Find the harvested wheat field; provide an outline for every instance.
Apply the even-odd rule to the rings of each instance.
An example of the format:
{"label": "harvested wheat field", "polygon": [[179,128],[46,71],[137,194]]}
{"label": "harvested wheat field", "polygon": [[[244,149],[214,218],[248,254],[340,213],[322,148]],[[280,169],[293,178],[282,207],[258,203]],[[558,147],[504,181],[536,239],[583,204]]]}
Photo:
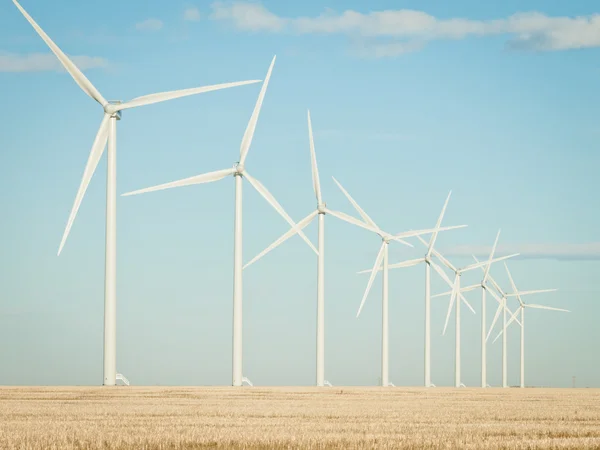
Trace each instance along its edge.
{"label": "harvested wheat field", "polygon": [[79,387],[15,387],[0,389],[0,449],[202,449],[206,448],[263,449],[305,448],[326,449],[377,448],[435,449],[444,448],[497,449],[570,448],[600,448],[600,389],[456,389],[437,388],[427,390],[418,388],[245,388]]}

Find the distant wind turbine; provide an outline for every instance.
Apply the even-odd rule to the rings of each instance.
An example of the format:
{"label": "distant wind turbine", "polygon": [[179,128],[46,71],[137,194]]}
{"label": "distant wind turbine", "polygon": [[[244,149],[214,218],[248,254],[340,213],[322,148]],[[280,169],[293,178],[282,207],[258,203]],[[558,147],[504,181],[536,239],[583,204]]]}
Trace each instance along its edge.
{"label": "distant wind turbine", "polygon": [[235,207],[234,230],[234,275],[233,298],[233,349],[232,380],[233,386],[241,386],[243,381],[242,364],[242,178],[246,179],[258,192],[299,234],[317,255],[317,250],[308,238],[298,227],[270,192],[266,189],[262,183],[250,175],[244,165],[253,137],[260,111],[276,58],[274,57],[268,70],[253,112],[243,137],[240,148],[240,160],[231,168],[211,172],[168,183],[123,194],[125,196],[134,195],[171,188],[212,182],[220,180],[232,175],[235,180]]}
{"label": "distant wind turbine", "polygon": [[370,277],[356,316],[358,318],[364,305],[378,271],[383,270],[382,285],[382,345],[381,378],[382,386],[386,387],[392,385],[389,380],[389,328],[388,305],[388,274],[389,270],[388,255],[388,245],[391,240],[395,240],[413,248],[413,246],[402,238],[417,237],[421,235],[435,233],[442,231],[464,227],[465,226],[458,226],[420,230],[412,230],[392,235],[381,230],[335,178],[334,181],[363,219],[365,224],[367,224],[374,228],[373,232],[381,238],[382,242],[373,266]]}
{"label": "distant wind turbine", "polygon": [[[424,383],[425,387],[431,387],[436,386],[431,383],[431,347],[430,343],[431,335],[430,327],[431,319],[431,293],[430,289],[431,267],[443,277],[451,288],[453,284],[440,267],[431,260],[431,256],[434,249],[434,245],[439,231],[435,231],[431,235],[425,257],[388,265],[388,269],[402,268],[415,266],[421,263],[425,263],[426,270],[425,287],[425,353],[424,376]],[[440,228],[451,194],[451,191],[447,197],[435,227]],[[466,225],[451,227],[455,229],[466,227]],[[358,272],[359,273],[370,273],[371,269]],[[378,270],[382,270],[381,266]]]}
{"label": "distant wind turbine", "polygon": [[[507,306],[507,301],[508,297],[514,296],[516,293],[509,293],[503,290],[491,275],[488,275],[488,281],[494,289],[487,289],[499,302],[499,305],[495,313],[493,321],[488,330],[486,337],[486,342],[488,341],[493,330],[502,312],[503,315],[503,329],[507,324],[507,314],[512,315],[513,314]],[[503,338],[502,347],[502,387],[506,388],[508,387],[507,366],[508,350],[506,338]],[[542,290],[540,291],[528,291],[518,292],[522,296],[537,293],[545,292],[548,290]],[[493,293],[495,289],[500,295],[500,299]],[[518,324],[521,325],[519,320],[515,319]],[[474,256],[475,261],[479,260]]]}
{"label": "distant wind turbine", "polygon": [[[466,272],[477,268],[491,265],[492,263],[507,259],[519,255],[514,254],[494,259],[490,259],[487,261],[469,265],[462,268],[456,268],[446,259],[442,257],[441,261],[451,270],[455,273],[455,278],[447,313],[444,329],[442,334],[444,335],[448,324],[451,312],[455,302],[456,297],[462,296],[460,284],[462,274]],[[456,301],[455,318],[455,387],[461,387],[461,347],[460,324],[460,301]],[[427,245],[425,241],[419,238],[425,246]],[[436,256],[440,256],[439,252],[435,252]]]}
{"label": "distant wind turbine", "polygon": [[[488,292],[501,304],[502,300],[494,291],[488,288],[487,283],[489,276],[491,265],[490,261],[493,259],[500,234],[500,229],[497,234],[497,235],[486,265],[481,266],[484,275],[480,283],[468,286],[461,287],[460,292],[463,293],[471,291],[481,287],[482,291],[481,324],[481,387],[484,388],[488,386],[487,381],[487,354],[486,335],[487,331],[486,324],[486,319],[487,315],[486,308],[486,292]],[[433,296],[436,297],[451,294],[451,292],[440,294]],[[474,257],[476,263],[480,262],[475,256]]]}
{"label": "distant wind turbine", "polygon": [[324,337],[325,324],[324,319],[324,312],[325,296],[324,292],[325,270],[325,236],[324,231],[325,215],[330,215],[353,225],[375,232],[381,231],[347,214],[327,208],[326,203],[323,201],[314,143],[310,111],[307,114],[312,173],[313,188],[316,198],[317,208],[300,221],[298,223],[296,228],[292,228],[281,236],[245,265],[244,269],[256,262],[268,253],[296,234],[310,224],[318,214],[318,250],[317,279],[317,326],[316,377],[316,386],[322,386],[330,385],[324,377],[325,368]]}
{"label": "distant wind turbine", "polygon": [[117,121],[121,119],[121,111],[137,107],[211,91],[259,82],[261,80],[242,81],[147,95],[139,97],[124,103],[107,101],[79,69],[50,38],[16,0],[12,1],[56,56],[67,71],[83,91],[103,107],[103,118],[92,146],[84,172],[58,251],[59,256],[65,244],[86,191],[108,141],[107,187],[105,253],[104,339],[103,384],[109,386],[115,386],[117,377],[116,364],[116,128]]}
{"label": "distant wind turbine", "polygon": [[557,291],[557,289],[551,289],[528,291],[519,292],[515,284],[507,265],[504,264],[514,293],[508,294],[508,296],[516,296],[519,302],[519,306],[518,308],[494,340],[494,342],[502,335],[504,342],[506,339],[506,331],[512,322],[517,320],[517,317],[520,312],[521,316],[520,325],[521,329],[520,344],[520,387],[525,388],[525,371],[524,348],[524,335],[525,329],[524,312],[525,308],[541,309],[565,312],[570,312],[569,310],[534,304],[526,304],[521,298],[522,295]]}

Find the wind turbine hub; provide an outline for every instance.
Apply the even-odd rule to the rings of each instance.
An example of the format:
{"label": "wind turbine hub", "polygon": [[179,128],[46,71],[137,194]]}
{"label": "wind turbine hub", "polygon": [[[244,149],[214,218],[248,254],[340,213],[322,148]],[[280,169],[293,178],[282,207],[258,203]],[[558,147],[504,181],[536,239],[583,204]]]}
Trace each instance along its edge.
{"label": "wind turbine hub", "polygon": [[319,204],[318,205],[317,209],[319,214],[324,214],[326,213],[325,208],[326,210],[326,204],[327,203],[323,202]]}
{"label": "wind turbine hub", "polygon": [[239,175],[243,175],[245,168],[243,165],[238,163],[235,167],[236,171],[235,175],[237,176]]}
{"label": "wind turbine hub", "polygon": [[106,114],[108,114],[110,117],[114,117],[118,120],[122,119],[121,118],[121,112],[117,110],[117,105],[121,104],[123,102],[119,101],[111,101],[104,106],[104,110]]}

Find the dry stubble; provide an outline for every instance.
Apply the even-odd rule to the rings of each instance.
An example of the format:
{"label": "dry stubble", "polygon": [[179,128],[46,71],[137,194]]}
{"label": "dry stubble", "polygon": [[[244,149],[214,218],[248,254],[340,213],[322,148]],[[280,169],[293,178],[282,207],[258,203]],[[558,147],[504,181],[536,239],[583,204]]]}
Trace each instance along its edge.
{"label": "dry stubble", "polygon": [[64,388],[17,387],[0,389],[0,449],[140,449],[155,450],[219,448],[272,449],[295,448],[335,449],[360,448],[402,448],[413,449],[466,448],[473,449],[600,448],[600,390],[538,389],[482,389],[334,388],[230,388],[86,387]]}

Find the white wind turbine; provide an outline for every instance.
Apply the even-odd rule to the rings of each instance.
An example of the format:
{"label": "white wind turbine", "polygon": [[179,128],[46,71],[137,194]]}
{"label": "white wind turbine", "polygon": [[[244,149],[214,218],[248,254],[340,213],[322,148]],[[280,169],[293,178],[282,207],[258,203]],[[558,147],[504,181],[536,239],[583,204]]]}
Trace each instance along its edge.
{"label": "white wind turbine", "polygon": [[317,343],[316,358],[316,385],[321,387],[329,384],[324,377],[324,257],[324,249],[325,245],[324,236],[324,215],[330,214],[352,224],[370,229],[372,229],[356,219],[343,213],[328,209],[322,198],[320,183],[314,144],[310,113],[308,110],[307,114],[312,173],[313,187],[317,202],[317,209],[297,223],[297,227],[293,227],[251,260],[243,267],[244,269],[256,262],[268,253],[296,234],[310,224],[317,215],[319,216],[318,227],[318,259],[317,282],[317,335],[316,339]]}
{"label": "white wind turbine", "polygon": [[390,240],[395,240],[411,247],[414,246],[401,238],[418,237],[422,240],[421,235],[435,233],[442,231],[464,227],[465,225],[421,230],[412,230],[393,235],[383,232],[350,195],[334,177],[334,180],[337,185],[364,220],[364,222],[374,228],[373,232],[377,234],[382,240],[380,248],[374,263],[368,283],[356,316],[358,318],[364,305],[378,271],[383,270],[382,285],[382,353],[381,380],[382,386],[386,387],[392,385],[389,381],[389,329],[388,306],[388,274],[389,270],[388,255],[388,247]]}
{"label": "white wind turbine", "polygon": [[[217,181],[233,175],[235,182],[235,207],[234,230],[234,275],[233,298],[233,349],[232,380],[233,386],[241,386],[243,381],[242,366],[242,178],[246,179],[258,192],[292,227],[297,228],[297,226],[271,193],[266,189],[262,183],[250,175],[244,165],[253,137],[260,111],[276,58],[274,57],[269,68],[253,112],[241,142],[240,151],[240,160],[231,168],[211,172],[168,183],[123,194],[125,196],[134,195],[176,187],[187,186]],[[299,234],[318,255],[318,251],[302,231],[298,230]]]}
{"label": "white wind turbine", "polygon": [[[425,257],[388,265],[388,269],[411,267],[424,262],[426,267],[425,288],[425,334],[424,383],[425,387],[434,387],[435,385],[431,383],[431,362],[430,341],[431,335],[430,326],[431,310],[430,306],[431,294],[430,287],[431,267],[452,287],[453,285],[451,281],[439,266],[431,260],[431,255],[434,250],[434,245],[439,231],[435,231],[431,235]],[[451,191],[447,197],[435,227],[440,228],[451,194]],[[358,272],[359,274],[373,272],[369,269]],[[462,228],[468,225],[460,225],[451,228]],[[382,270],[381,266],[378,270]]]}
{"label": "white wind turbine", "polygon": [[[491,275],[488,275],[488,280],[495,290],[499,293],[501,298],[499,299],[492,289],[487,290],[499,301],[499,305],[495,313],[494,318],[487,333],[486,342],[488,341],[497,321],[498,321],[501,312],[503,315],[503,329],[507,324],[507,314],[512,315],[512,313],[507,306],[507,299],[512,296],[516,296],[516,293],[509,294],[503,290]],[[507,367],[507,357],[508,355],[507,342],[506,338],[503,338],[502,345],[502,388],[508,388]],[[521,296],[552,291],[554,290],[541,290],[537,291],[525,291],[517,293]],[[515,319],[518,324],[521,325],[518,319]],[[473,256],[476,261],[477,261],[477,257]]]}
{"label": "white wind turbine", "polygon": [[[455,279],[452,290],[444,327],[442,335],[444,335],[448,324],[451,312],[455,302],[455,298],[462,295],[460,284],[462,274],[466,272],[480,267],[489,266],[493,263],[513,257],[519,254],[514,254],[481,262],[469,265],[462,268],[456,268],[445,258],[441,256],[438,251],[433,252],[442,262],[447,267],[455,273]],[[457,300],[455,314],[455,387],[460,387],[464,385],[461,382],[461,347],[460,324],[460,302]],[[419,238],[425,246],[427,243],[421,238]]]}
{"label": "white wind turbine", "polygon": [[121,119],[121,111],[137,107],[216,90],[259,82],[260,80],[237,82],[152,94],[136,98],[124,103],[107,101],[70,59],[60,49],[21,6],[17,1],[13,0],[18,9],[41,37],[82,90],[103,107],[103,118],[92,146],[79,188],[58,250],[59,256],[65,244],[86,191],[108,141],[107,187],[105,253],[104,333],[103,384],[109,386],[116,385],[116,219],[116,122]]}
{"label": "white wind turbine", "polygon": [[534,304],[526,304],[521,298],[522,295],[557,291],[557,289],[550,289],[527,291],[519,292],[515,284],[511,274],[506,264],[505,265],[506,270],[514,293],[507,294],[507,296],[516,296],[519,302],[519,306],[508,322],[503,327],[503,328],[494,340],[494,343],[502,334],[504,343],[506,340],[506,330],[514,320],[518,322],[517,317],[520,312],[521,317],[520,324],[521,329],[520,344],[520,387],[525,388],[525,379],[524,342],[524,327],[525,323],[524,318],[524,312],[525,308],[541,309],[565,312],[570,312],[569,310]]}
{"label": "white wind turbine", "polygon": [[[502,300],[494,291],[489,289],[486,283],[490,275],[491,262],[494,256],[500,233],[500,229],[497,234],[497,235],[486,265],[481,267],[484,275],[480,283],[459,288],[461,293],[469,292],[478,288],[482,288],[481,331],[481,387],[483,388],[488,387],[487,380],[487,348],[486,344],[487,340],[486,317],[486,292],[489,292],[497,300],[499,304],[502,304]],[[451,294],[451,292],[444,293],[435,295],[434,297],[438,297]],[[480,261],[474,256],[476,263]],[[507,311],[511,314],[510,310]]]}
{"label": "white wind turbine", "polygon": [[324,234],[324,217],[328,214],[346,222],[376,233],[381,233],[391,239],[400,239],[397,237],[391,236],[376,228],[344,213],[327,208],[321,193],[320,180],[316,158],[310,112],[307,115],[312,172],[313,188],[317,203],[317,208],[298,223],[296,228],[292,228],[284,234],[246,264],[244,269],[257,261],[301,230],[308,226],[317,215],[319,216],[319,228],[317,284],[317,349],[316,380],[317,386],[324,386],[329,384],[324,377],[324,258],[325,243]]}
{"label": "white wind turbine", "polygon": [[[507,295],[491,275],[487,271],[487,278],[485,275],[485,270],[483,267],[484,273],[484,278],[481,286],[483,291],[482,294],[482,387],[488,387],[487,380],[487,343],[490,334],[501,311],[504,315],[504,323],[506,320],[506,314],[512,315],[512,311],[507,307],[506,300]],[[499,305],[496,311],[494,319],[488,331],[486,329],[486,321],[485,292],[488,292],[495,298]],[[507,365],[507,344],[504,340],[502,351],[503,359],[502,370],[503,375],[502,379],[503,387],[507,387],[506,369]],[[491,290],[487,284],[488,281],[494,288]],[[479,262],[479,260],[473,255],[474,261]],[[501,295],[499,296],[494,289]],[[496,243],[498,238],[497,236]]]}

